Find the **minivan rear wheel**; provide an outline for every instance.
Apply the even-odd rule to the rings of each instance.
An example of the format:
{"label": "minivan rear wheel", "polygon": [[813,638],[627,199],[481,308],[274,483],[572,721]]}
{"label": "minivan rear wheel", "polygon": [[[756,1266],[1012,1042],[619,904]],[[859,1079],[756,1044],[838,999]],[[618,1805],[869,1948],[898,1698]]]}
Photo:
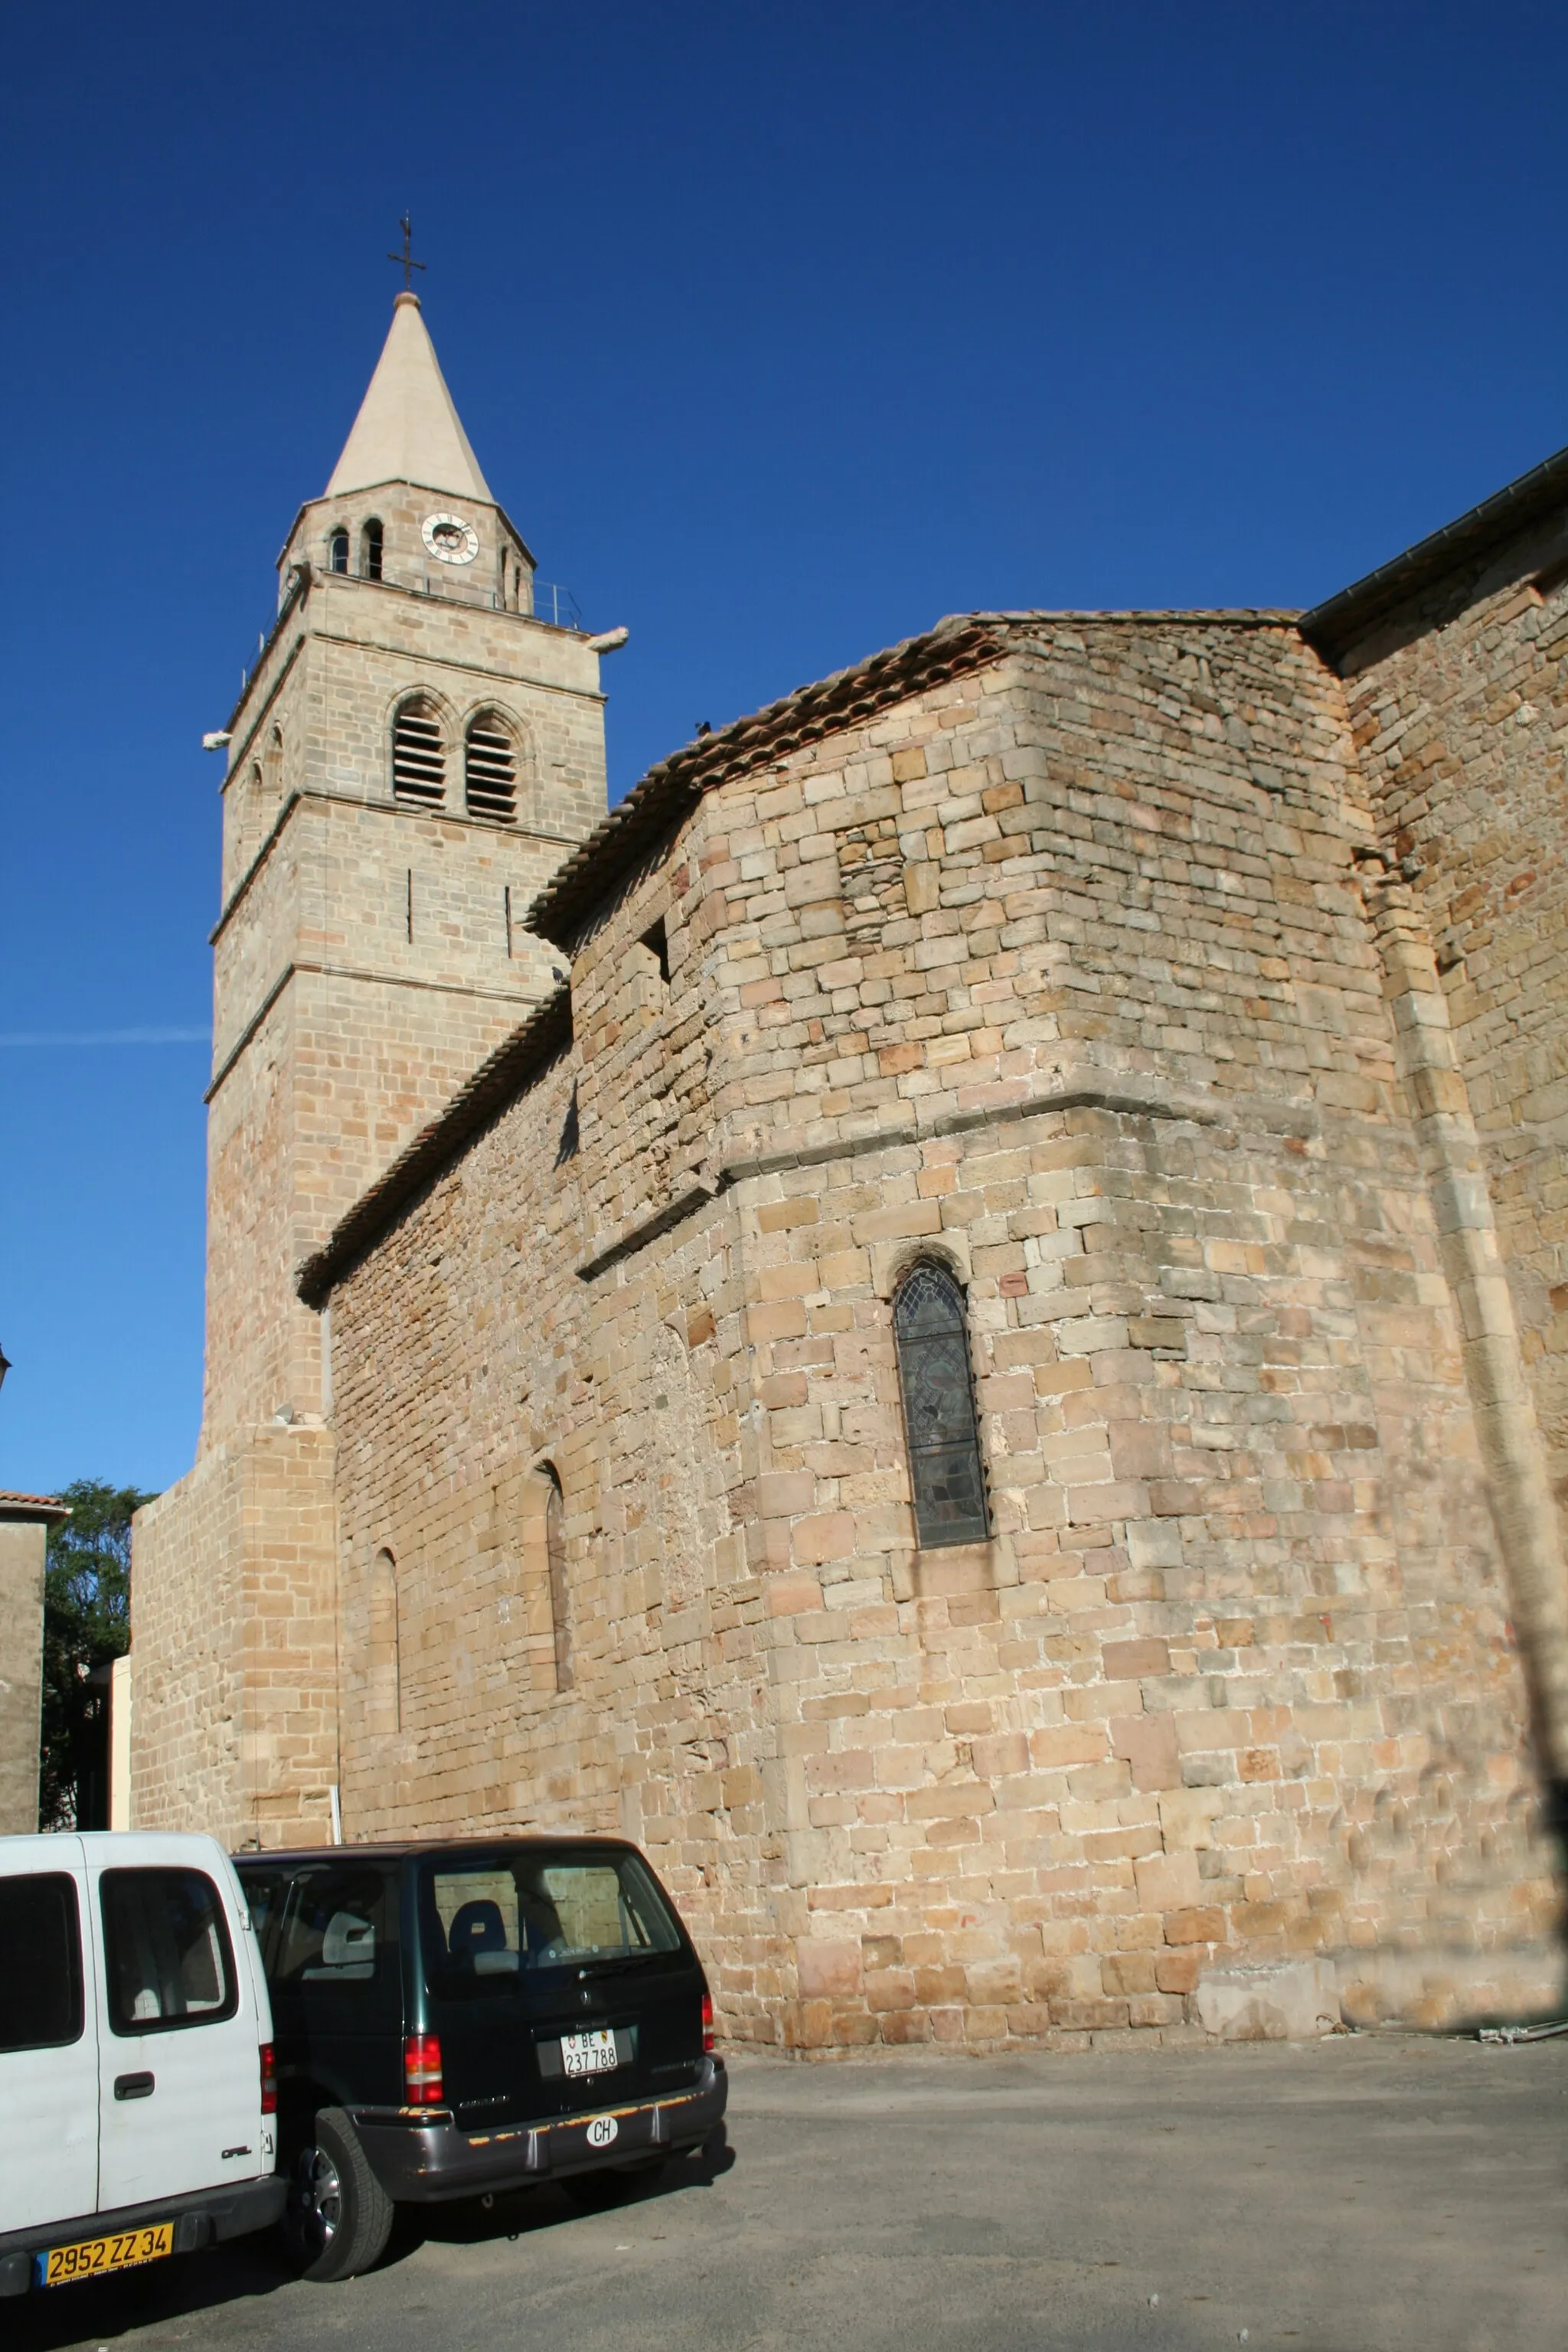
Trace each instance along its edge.
{"label": "minivan rear wheel", "polygon": [[331,2107],[316,2114],[312,2142],[299,2151],[291,2170],[289,2197],[282,2226],[294,2267],[303,2278],[318,2283],[336,2283],[370,2268],[385,2250],[395,2210],[377,2179],[347,2114]]}

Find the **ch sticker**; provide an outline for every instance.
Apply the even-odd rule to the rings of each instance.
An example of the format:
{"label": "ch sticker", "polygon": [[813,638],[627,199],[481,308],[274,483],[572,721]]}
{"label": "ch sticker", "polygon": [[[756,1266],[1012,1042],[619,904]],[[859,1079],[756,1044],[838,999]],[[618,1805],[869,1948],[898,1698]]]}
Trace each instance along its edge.
{"label": "ch sticker", "polygon": [[591,2119],[587,2128],[587,2144],[595,2148],[605,2148],[613,2144],[618,2135],[618,2124],[613,2116],[601,2116]]}

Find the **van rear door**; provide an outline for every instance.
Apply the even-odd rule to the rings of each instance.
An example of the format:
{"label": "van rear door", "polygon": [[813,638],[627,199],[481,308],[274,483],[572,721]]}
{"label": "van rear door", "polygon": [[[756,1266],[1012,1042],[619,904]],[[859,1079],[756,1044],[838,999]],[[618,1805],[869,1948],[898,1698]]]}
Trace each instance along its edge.
{"label": "van rear door", "polygon": [[106,2211],[256,2176],[272,2168],[263,2145],[258,2052],[262,2036],[233,1874],[216,1843],[189,1836],[148,1834],[87,1840],[93,1932],[104,1989],[105,2026],[100,2038],[100,2206]]}
{"label": "van rear door", "polygon": [[0,1839],[0,2226],[11,2231],[92,2214],[98,2204],[99,2118],[99,2046],[92,1945],[84,1916],[86,1883],[81,1838],[61,1833]]}
{"label": "van rear door", "polygon": [[630,1847],[542,1842],[430,1854],[419,1864],[419,1941],[424,1964],[426,2026],[439,2041],[445,2095],[461,2128],[471,2132],[672,2094],[695,2079],[702,2049],[700,1968],[652,1873]]}

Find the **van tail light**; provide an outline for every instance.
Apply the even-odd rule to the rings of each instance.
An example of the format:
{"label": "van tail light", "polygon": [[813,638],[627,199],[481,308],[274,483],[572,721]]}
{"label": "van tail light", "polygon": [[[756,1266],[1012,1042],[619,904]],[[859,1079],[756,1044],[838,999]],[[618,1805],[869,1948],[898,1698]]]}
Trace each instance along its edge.
{"label": "van tail light", "polygon": [[274,2045],[268,2042],[259,2045],[260,2104],[262,2116],[276,2115],[278,2106],[276,2064]]}
{"label": "van tail light", "polygon": [[705,2054],[713,2053],[715,2048],[714,2020],[713,2003],[710,1992],[704,1990],[701,2005],[702,2047]]}
{"label": "van tail light", "polygon": [[405,2042],[405,2074],[406,2105],[413,2106],[438,2106],[444,2102],[442,2059],[438,2036],[431,2033],[408,2035]]}

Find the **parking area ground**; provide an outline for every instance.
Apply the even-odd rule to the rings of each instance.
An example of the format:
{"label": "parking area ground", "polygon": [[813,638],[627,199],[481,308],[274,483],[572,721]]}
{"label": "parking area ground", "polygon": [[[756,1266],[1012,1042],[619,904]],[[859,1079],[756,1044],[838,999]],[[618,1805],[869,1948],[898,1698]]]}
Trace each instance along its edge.
{"label": "parking area ground", "polygon": [[763,2352],[818,2346],[833,2352],[1121,2352],[1292,2346],[1299,2352],[1563,2352],[1568,2330],[1568,2040],[1506,2049],[1460,2042],[1343,2037],[1312,2046],[969,2061],[917,2056],[809,2066],[748,2059],[735,2064],[728,2148],[671,2168],[654,2192],[604,2214],[579,2214],[555,2189],[439,2213],[372,2275],[342,2286],[308,2288],[283,2277],[262,2242],[211,2252],[138,2275],[0,2305],[0,2334],[16,2352],[102,2347],[342,2347],[342,2352]]}

